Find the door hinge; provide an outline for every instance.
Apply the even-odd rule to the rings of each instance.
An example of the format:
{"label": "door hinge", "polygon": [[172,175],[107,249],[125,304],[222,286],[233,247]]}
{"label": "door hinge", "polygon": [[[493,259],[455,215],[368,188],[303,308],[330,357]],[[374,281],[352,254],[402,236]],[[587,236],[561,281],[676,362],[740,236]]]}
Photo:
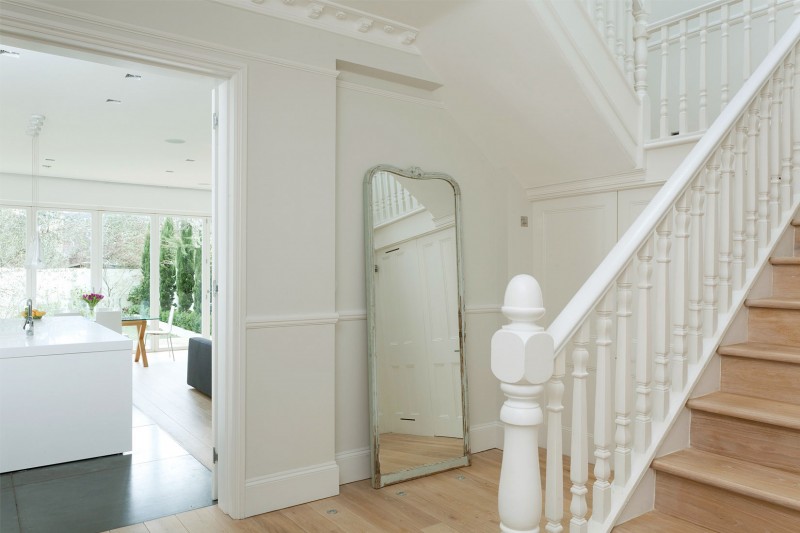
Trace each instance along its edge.
{"label": "door hinge", "polygon": [[216,449],[214,446],[213,451],[213,462],[215,465],[218,461],[218,454]]}
{"label": "door hinge", "polygon": [[375,273],[379,272],[379,267],[378,265],[374,265],[374,271]]}
{"label": "door hinge", "polygon": [[212,126],[215,131],[218,127],[219,123],[219,118],[217,113],[216,112],[212,114]]}

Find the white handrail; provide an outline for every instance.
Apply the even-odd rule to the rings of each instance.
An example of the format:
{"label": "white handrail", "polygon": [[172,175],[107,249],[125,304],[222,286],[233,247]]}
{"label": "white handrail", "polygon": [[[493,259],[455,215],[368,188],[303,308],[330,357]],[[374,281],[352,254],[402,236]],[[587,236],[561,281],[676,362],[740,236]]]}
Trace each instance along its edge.
{"label": "white handrail", "polygon": [[764,84],[781,64],[800,38],[800,19],[797,18],[764,60],[748,79],[701,139],[653,199],[645,210],[611,250],[605,259],[596,269],[549,327],[547,331],[554,337],[556,354],[563,348],[566,341],[574,334],[639,250],[652,235],[663,218],[670,213],[674,205],[709,158],[722,143],[729,132],[758,95]]}

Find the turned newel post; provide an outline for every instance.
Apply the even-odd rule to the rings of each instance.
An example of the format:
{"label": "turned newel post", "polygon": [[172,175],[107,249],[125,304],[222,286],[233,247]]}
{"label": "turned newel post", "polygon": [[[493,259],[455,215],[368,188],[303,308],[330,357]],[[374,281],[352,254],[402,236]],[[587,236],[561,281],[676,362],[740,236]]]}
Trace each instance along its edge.
{"label": "turned newel post", "polygon": [[502,533],[538,533],[542,509],[542,492],[538,452],[538,431],[543,422],[543,412],[540,401],[545,385],[554,373],[554,339],[535,323],[545,314],[540,286],[532,276],[518,274],[508,283],[502,312],[512,322],[495,333],[491,342],[491,366],[493,374],[501,381],[501,389],[507,398],[501,409],[500,418],[505,425],[504,448],[499,487],[498,504]]}

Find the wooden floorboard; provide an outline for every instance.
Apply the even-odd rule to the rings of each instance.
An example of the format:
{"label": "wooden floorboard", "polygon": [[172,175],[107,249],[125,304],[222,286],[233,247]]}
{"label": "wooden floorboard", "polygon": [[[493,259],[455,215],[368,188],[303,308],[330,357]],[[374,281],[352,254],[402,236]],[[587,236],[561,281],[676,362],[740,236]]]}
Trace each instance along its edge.
{"label": "wooden floorboard", "polygon": [[213,441],[211,429],[211,399],[186,384],[186,368],[188,357],[188,350],[176,350],[174,362],[168,351],[148,353],[149,365],[146,369],[139,363],[133,363],[133,404],[174,438],[178,443],[207,468],[211,469]]}
{"label": "wooden floorboard", "polygon": [[[426,477],[391,485],[377,490],[371,487],[369,479],[340,486],[340,495],[241,520],[233,520],[215,506],[196,510],[115,531],[129,533],[228,533],[251,532],[299,533],[387,533],[398,532],[445,533],[485,533],[498,531],[497,494],[502,456],[501,450],[494,449],[472,455],[472,465]],[[569,490],[571,485],[568,469],[564,475],[564,530],[569,531]],[[540,450],[540,464],[544,475],[544,450]],[[543,518],[539,525],[542,532],[546,522]],[[590,473],[589,486],[594,481]],[[563,459],[568,466],[568,457]]]}

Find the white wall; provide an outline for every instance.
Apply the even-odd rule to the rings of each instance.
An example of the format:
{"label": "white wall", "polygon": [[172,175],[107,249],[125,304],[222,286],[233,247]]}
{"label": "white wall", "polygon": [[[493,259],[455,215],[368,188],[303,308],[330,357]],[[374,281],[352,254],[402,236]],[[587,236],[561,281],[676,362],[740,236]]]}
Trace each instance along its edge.
{"label": "white wall", "polygon": [[[4,5],[4,16],[22,14],[38,27],[60,27],[112,35],[120,42],[136,42],[145,55],[164,49],[209,61],[240,64],[246,75],[246,209],[246,347],[245,514],[250,515],[337,493],[340,464],[350,480],[365,476],[367,438],[366,349],[361,180],[366,169],[380,162],[446,172],[458,179],[463,192],[464,245],[468,332],[467,349],[472,425],[485,425],[487,435],[475,437],[473,450],[495,446],[498,388],[489,370],[489,338],[498,326],[497,308],[507,279],[506,206],[509,188],[497,180],[504,174],[489,166],[476,147],[460,134],[444,109],[410,98],[397,98],[336,84],[335,66],[341,60],[435,83],[436,79],[419,56],[209,2],[118,0],[49,0],[43,10]],[[66,13],[48,12],[49,8],[74,10]]]}
{"label": "white wall", "polygon": [[[49,208],[80,208],[105,211],[158,213],[200,216],[211,216],[211,194],[209,190],[163,187],[47,177],[39,177],[39,196],[37,206]],[[32,205],[31,177],[23,175],[0,174],[0,204],[27,206]]]}

